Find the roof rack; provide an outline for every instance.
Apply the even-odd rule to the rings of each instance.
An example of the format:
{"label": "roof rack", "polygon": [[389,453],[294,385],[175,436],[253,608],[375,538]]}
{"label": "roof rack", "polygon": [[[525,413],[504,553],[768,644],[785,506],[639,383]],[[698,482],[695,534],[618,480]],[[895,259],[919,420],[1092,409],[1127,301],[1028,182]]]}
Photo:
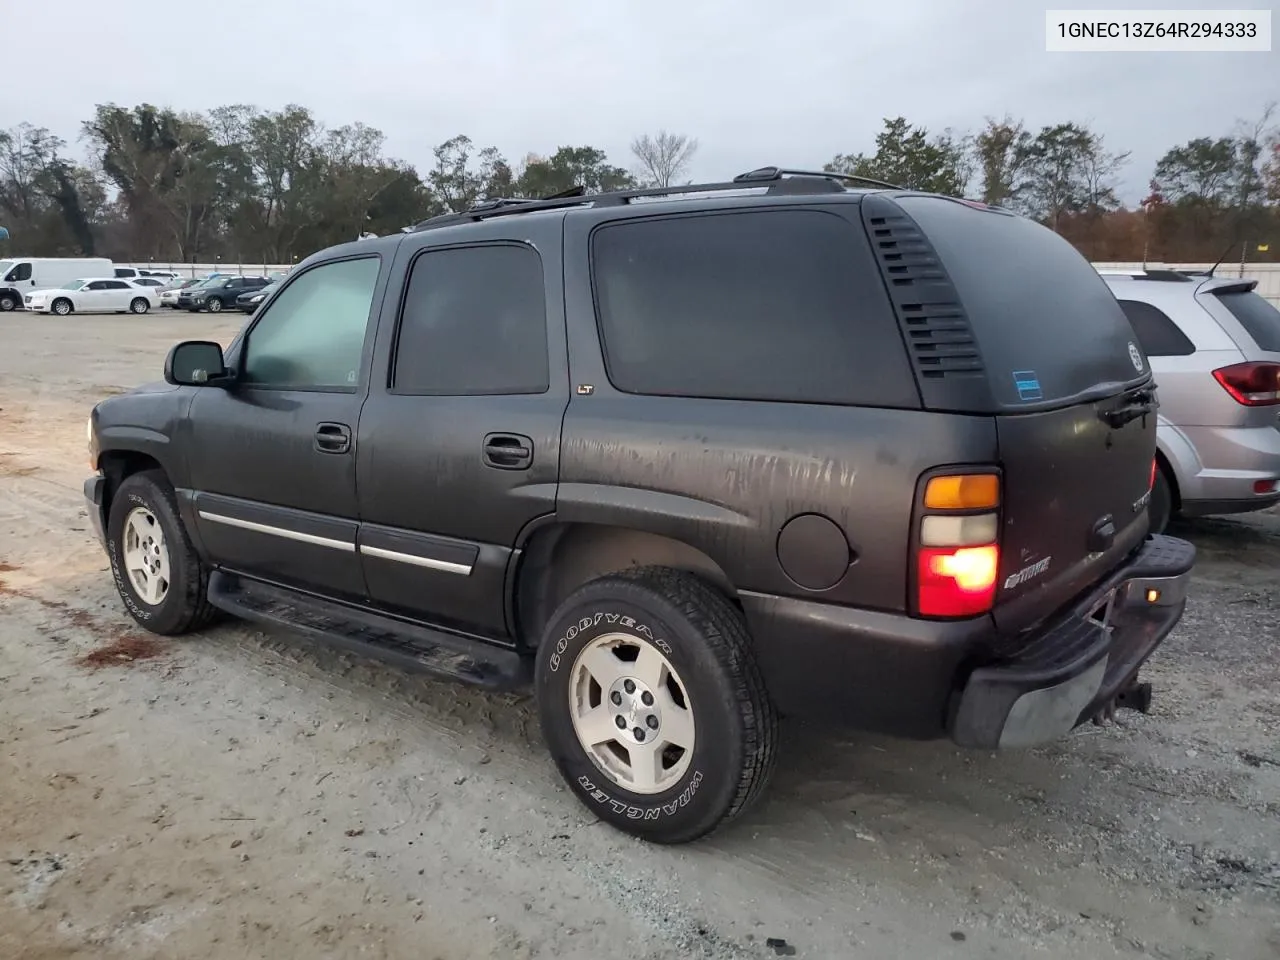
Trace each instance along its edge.
{"label": "roof rack", "polygon": [[734,182],[746,182],[780,180],[783,176],[796,177],[823,178],[866,185],[886,189],[901,190],[905,187],[884,181],[862,176],[828,171],[806,171],[768,166],[741,174],[734,178]]}
{"label": "roof rack", "polygon": [[867,178],[829,172],[813,172],[792,170],[775,167],[764,167],[736,176],[733,181],[632,189],[588,195],[581,185],[545,198],[484,198],[465,211],[442,214],[405,228],[405,232],[416,232],[501,216],[579,206],[603,207],[625,205],[634,201],[690,194],[736,191],[765,187],[769,194],[809,194],[845,192],[844,182],[854,183],[886,189],[903,189],[892,184]]}

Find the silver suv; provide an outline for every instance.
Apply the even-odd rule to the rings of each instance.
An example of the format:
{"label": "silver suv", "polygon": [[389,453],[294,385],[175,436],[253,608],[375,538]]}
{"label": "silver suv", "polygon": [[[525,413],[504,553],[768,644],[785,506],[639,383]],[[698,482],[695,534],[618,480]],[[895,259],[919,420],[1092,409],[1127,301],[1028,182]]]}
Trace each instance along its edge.
{"label": "silver suv", "polygon": [[1280,502],[1280,310],[1253,291],[1257,281],[1214,277],[1187,271],[1143,270],[1101,273],[1129,319],[1154,372],[1159,390],[1158,463],[1150,507],[1152,532],[1162,530],[1171,516],[1198,516],[1259,510]]}

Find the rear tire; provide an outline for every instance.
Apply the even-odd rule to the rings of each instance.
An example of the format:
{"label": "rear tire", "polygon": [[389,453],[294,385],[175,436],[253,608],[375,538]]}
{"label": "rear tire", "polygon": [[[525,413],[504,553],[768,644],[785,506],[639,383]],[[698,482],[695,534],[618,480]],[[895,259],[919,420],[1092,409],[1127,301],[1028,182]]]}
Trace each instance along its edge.
{"label": "rear tire", "polygon": [[140,315],[145,314],[149,311],[150,307],[149,301],[142,297],[138,297],[133,300],[130,305],[130,310],[133,314]]}
{"label": "rear tire", "polygon": [[177,635],[196,630],[214,620],[217,611],[207,600],[209,570],[194,551],[180,517],[173,490],[162,471],[152,470],[131,475],[122,482],[111,502],[107,526],[107,550],[116,587],[129,615],[146,630],[161,635]]}
{"label": "rear tire", "polygon": [[1173,500],[1172,485],[1166,474],[1166,468],[1161,463],[1157,470],[1148,507],[1149,525],[1149,532],[1153,534],[1159,534],[1164,532],[1171,518],[1173,510]]}
{"label": "rear tire", "polygon": [[568,598],[551,617],[537,652],[536,687],[541,725],[554,762],[573,793],[593,813],[620,830],[659,844],[693,842],[743,813],[762,794],[772,775],[776,755],[777,713],[766,691],[742,615],[721,592],[687,572],[650,566],[612,574],[587,583]]}

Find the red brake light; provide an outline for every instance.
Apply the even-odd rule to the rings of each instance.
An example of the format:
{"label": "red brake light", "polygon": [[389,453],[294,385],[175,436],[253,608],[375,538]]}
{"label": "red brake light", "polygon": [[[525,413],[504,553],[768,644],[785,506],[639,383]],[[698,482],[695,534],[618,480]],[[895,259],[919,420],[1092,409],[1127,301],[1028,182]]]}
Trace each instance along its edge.
{"label": "red brake light", "polygon": [[1158,466],[1158,461],[1153,458],[1149,478],[1149,490],[1153,489],[1156,481]]}
{"label": "red brake light", "polygon": [[1244,362],[1213,370],[1213,376],[1232,397],[1237,402],[1246,406],[1262,406],[1280,403],[1280,364],[1268,362]]}
{"label": "red brake light", "polygon": [[991,544],[977,547],[943,548],[921,547],[918,554],[918,605],[920,614],[926,616],[951,617],[973,616],[988,612],[993,604],[999,568],[999,547]]}

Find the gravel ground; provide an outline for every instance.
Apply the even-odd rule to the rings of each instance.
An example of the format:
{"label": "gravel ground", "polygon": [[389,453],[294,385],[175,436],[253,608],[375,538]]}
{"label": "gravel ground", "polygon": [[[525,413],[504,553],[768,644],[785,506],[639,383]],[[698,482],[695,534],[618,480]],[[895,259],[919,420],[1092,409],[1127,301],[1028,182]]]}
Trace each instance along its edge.
{"label": "gravel ground", "polygon": [[328,958],[741,957],[897,958],[1156,957],[1166,960],[1259,960],[1280,957],[1280,658],[1276,620],[1280,518],[1272,514],[1184,526],[1202,556],[1186,617],[1147,671],[1157,690],[1153,710],[1034,751],[993,755],[785,723],[781,768],[766,802],[733,827],[696,846],[651,848],[604,827],[565,792],[545,755],[530,703],[429,681],[315,647],[293,635],[234,624],[172,642],[145,637],[125,617],[81,504],[85,416],[96,399],[159,376],[165,349],[177,339],[213,336],[227,343],[241,319],[159,313],[144,317],[0,317],[0,958]]}

